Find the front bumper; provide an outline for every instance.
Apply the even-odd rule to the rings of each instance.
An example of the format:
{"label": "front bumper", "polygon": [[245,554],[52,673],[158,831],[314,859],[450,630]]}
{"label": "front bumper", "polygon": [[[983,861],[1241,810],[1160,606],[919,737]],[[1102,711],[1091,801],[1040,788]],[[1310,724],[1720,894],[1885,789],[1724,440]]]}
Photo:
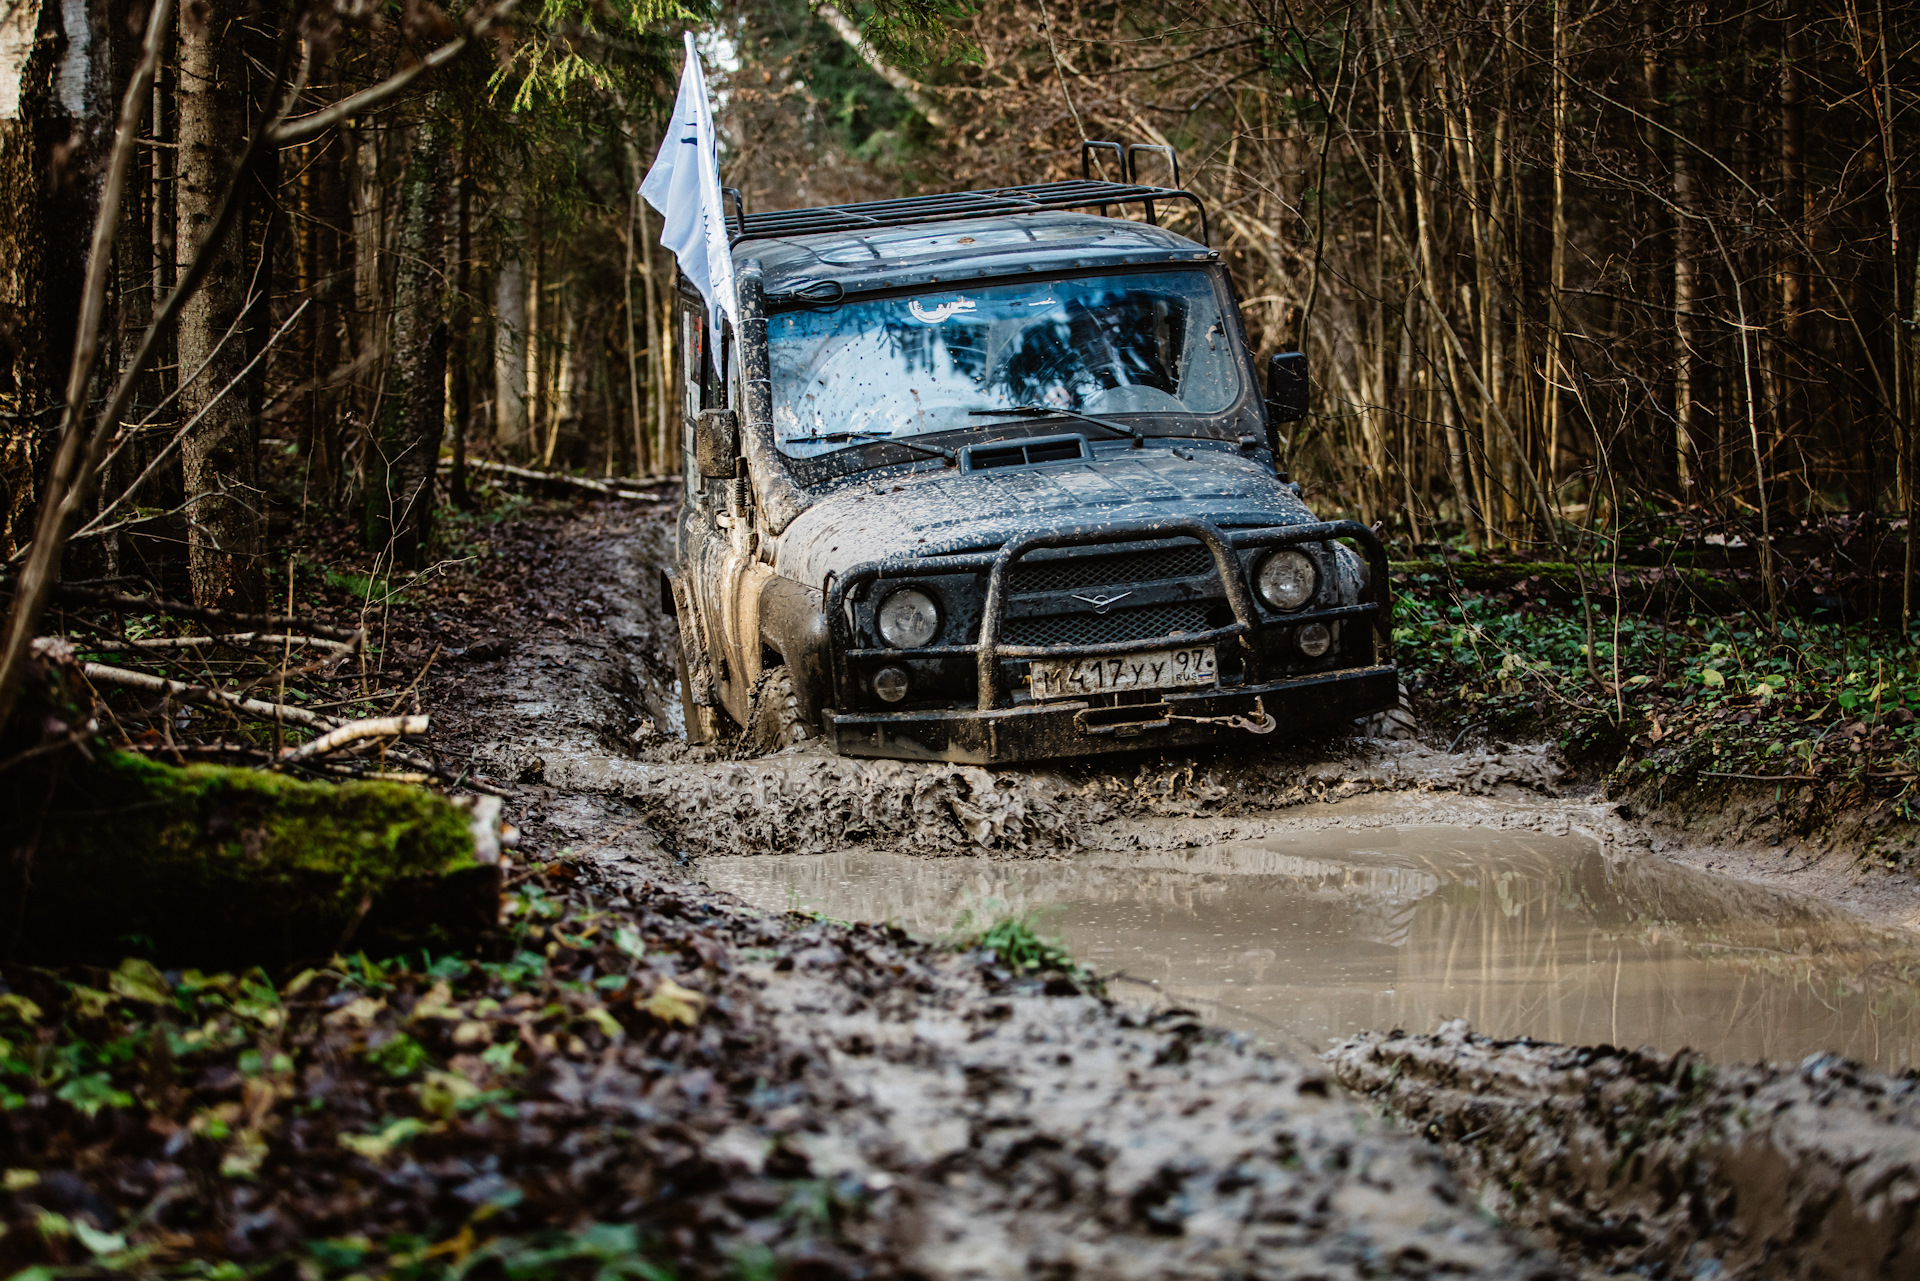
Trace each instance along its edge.
{"label": "front bumper", "polygon": [[1348,721],[1395,707],[1398,700],[1398,677],[1393,665],[1380,665],[1318,673],[1260,684],[1191,691],[1163,691],[1159,702],[1103,707],[1075,700],[1028,703],[1008,708],[867,713],[821,713],[827,743],[840,755],[984,764],[996,764],[1124,751],[1182,749],[1229,741],[1251,741],[1244,724],[1272,716],[1279,734],[1294,738],[1323,733]]}

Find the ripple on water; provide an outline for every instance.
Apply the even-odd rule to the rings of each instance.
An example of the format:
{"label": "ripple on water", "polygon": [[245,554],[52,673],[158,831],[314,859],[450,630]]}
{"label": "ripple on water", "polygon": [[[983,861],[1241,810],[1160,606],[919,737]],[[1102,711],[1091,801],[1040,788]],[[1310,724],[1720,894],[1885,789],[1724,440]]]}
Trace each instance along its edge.
{"label": "ripple on water", "polygon": [[1210,1019],[1307,1050],[1364,1029],[1424,1031],[1458,1016],[1490,1036],[1675,1050],[1688,1046],[1723,1062],[1793,1059],[1830,1050],[1894,1072],[1920,1063],[1920,949],[1904,935],[1874,927],[1813,901],[1688,869],[1648,855],[1608,856],[1593,839],[1466,827],[1413,826],[1300,832],[1188,850],[1008,862],[857,851],[820,855],[703,858],[704,879],[766,910],[805,909],[836,919],[895,923],[921,936],[949,936],[963,920],[1032,912],[1084,962],[1103,973],[1121,972],[1115,996],[1151,995],[1128,981],[1153,984],[1164,999],[1204,1010]]}

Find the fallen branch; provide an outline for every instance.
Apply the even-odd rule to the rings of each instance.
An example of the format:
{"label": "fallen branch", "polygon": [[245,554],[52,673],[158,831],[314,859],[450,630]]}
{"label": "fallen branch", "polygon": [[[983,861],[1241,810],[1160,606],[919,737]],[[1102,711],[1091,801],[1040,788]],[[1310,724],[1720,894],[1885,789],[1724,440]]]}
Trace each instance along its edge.
{"label": "fallen branch", "polygon": [[127,669],[91,662],[82,664],[83,675],[91,682],[160,693],[193,701],[213,703],[269,721],[291,723],[324,731],[339,728],[340,722],[297,707],[250,698],[232,692],[173,680]]}
{"label": "fallen branch", "polygon": [[191,758],[236,758],[252,762],[265,763],[272,762],[271,754],[259,748],[221,741],[206,743],[125,742],[111,744],[114,749],[148,755],[174,756],[182,759]]}
{"label": "fallen branch", "polygon": [[576,488],[603,496],[639,501],[657,501],[661,491],[677,482],[670,478],[652,482],[626,482],[597,480],[519,466],[490,460],[469,458],[466,465],[471,469],[517,479]]}
{"label": "fallen branch", "polygon": [[235,646],[258,644],[309,646],[325,649],[338,653],[352,653],[359,647],[354,642],[299,635],[259,632],[242,632],[217,635],[125,639],[109,643],[89,643],[87,649],[128,649],[151,650],[187,648],[216,644]]}
{"label": "fallen branch", "polygon": [[365,635],[360,631],[332,627],[312,620],[286,616],[240,614],[178,602],[128,596],[62,583],[54,588],[57,595],[120,609],[165,614],[207,622],[227,624],[239,628],[262,629],[309,633],[314,636],[347,643],[350,649],[359,649],[364,645]]}
{"label": "fallen branch", "polygon": [[281,763],[290,764],[309,761],[355,743],[374,738],[389,738],[424,735],[429,729],[429,718],[426,714],[364,719],[345,724],[297,747],[286,750],[281,757]]}

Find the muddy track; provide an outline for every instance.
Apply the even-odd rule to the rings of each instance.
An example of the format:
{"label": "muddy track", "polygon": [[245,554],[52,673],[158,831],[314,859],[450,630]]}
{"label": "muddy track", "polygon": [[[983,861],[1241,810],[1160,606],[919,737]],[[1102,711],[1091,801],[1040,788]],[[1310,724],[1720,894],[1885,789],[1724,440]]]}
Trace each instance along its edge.
{"label": "muddy track", "polygon": [[1797,1065],[1717,1066],[1685,1052],[1676,1055],[1488,1040],[1458,1022],[1429,1037],[1395,1032],[1352,1039],[1326,1056],[1340,1080],[1432,1140],[1473,1185],[1488,1212],[1539,1231],[1568,1255],[1609,1272],[1748,1278],[1912,1277],[1920,1274],[1920,1082],[1868,1073],[1827,1055]]}
{"label": "muddy track", "polygon": [[[876,1227],[907,1274],[934,1277],[1545,1277],[1563,1275],[1551,1259],[1477,1216],[1433,1151],[1365,1115],[1318,1067],[1259,1054],[1238,1038],[1206,1030],[1187,1012],[1131,1013],[1060,982],[1015,981],[983,956],[941,956],[881,931],[811,923],[780,940],[779,957],[750,963],[744,971],[784,1040],[811,1048],[839,1088],[838,1104],[816,1112],[789,1142],[814,1175],[874,1189]],[[717,1139],[712,1151],[762,1170],[772,1158],[762,1137],[743,1131]]]}

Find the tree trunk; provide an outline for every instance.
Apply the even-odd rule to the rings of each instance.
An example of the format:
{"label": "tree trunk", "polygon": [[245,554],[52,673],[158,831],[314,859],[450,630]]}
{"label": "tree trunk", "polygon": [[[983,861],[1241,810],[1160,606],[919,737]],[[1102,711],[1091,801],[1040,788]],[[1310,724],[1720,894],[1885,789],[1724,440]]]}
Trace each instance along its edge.
{"label": "tree trunk", "polygon": [[[1566,68],[1565,0],[1555,0],[1552,24],[1552,185],[1548,306],[1549,311],[1546,345],[1545,404],[1548,439],[1547,465],[1550,481],[1560,473],[1560,453],[1563,441],[1564,398],[1560,388],[1565,376],[1565,325],[1564,302],[1568,229],[1566,214],[1566,137],[1568,113],[1568,93]],[[1591,506],[1593,495],[1586,495]]]}
{"label": "tree trunk", "polygon": [[[1675,113],[1682,136],[1672,141],[1672,174],[1674,214],[1673,303],[1674,332],[1673,341],[1674,471],[1682,500],[1691,499],[1695,482],[1694,420],[1695,414],[1693,308],[1697,285],[1699,245],[1695,221],[1694,160],[1689,139],[1685,135],[1686,113]],[[1683,65],[1678,80],[1686,81]]]}
{"label": "tree trunk", "polygon": [[452,436],[452,468],[449,491],[450,503],[459,510],[469,507],[466,470],[467,435],[472,425],[473,404],[472,385],[474,314],[471,265],[471,221],[472,179],[469,155],[464,157],[457,195],[454,290],[450,309],[449,358],[450,429]]}
{"label": "tree trunk", "polygon": [[439,447],[445,425],[445,392],[448,346],[445,221],[450,179],[447,149],[436,125],[419,125],[402,195],[394,302],[393,346],[367,490],[367,536],[369,547],[390,555],[394,563],[411,568],[423,564],[432,528],[435,477]]}
{"label": "tree trunk", "polygon": [[506,259],[496,263],[494,273],[495,347],[494,442],[500,452],[516,454],[525,448],[529,433],[527,280],[524,264],[518,259]]}
{"label": "tree trunk", "polygon": [[[1412,112],[1411,96],[1402,89],[1401,110],[1412,174],[1417,240],[1420,261],[1415,269],[1431,276],[1437,269],[1422,132],[1416,125]],[[1487,543],[1476,509],[1474,489],[1463,431],[1450,403],[1442,414],[1447,447],[1450,479],[1462,524],[1472,550],[1480,551]],[[1445,354],[1453,392],[1458,396],[1458,375],[1450,345]],[[1429,332],[1432,336],[1445,318],[1429,314]]]}
{"label": "tree trunk", "polygon": [[85,258],[84,237],[92,222],[73,210],[78,156],[65,154],[76,138],[75,117],[84,113],[90,31],[83,26],[70,36],[63,26],[62,6],[50,0],[18,0],[0,12],[0,190],[0,342],[0,548],[2,558],[31,539],[40,486],[57,431]]}
{"label": "tree trunk", "polygon": [[1807,341],[1808,265],[1805,259],[1805,116],[1800,25],[1802,19],[1794,5],[1780,5],[1781,31],[1779,173],[1779,215],[1783,224],[1779,269],[1781,341],[1772,347],[1770,366],[1773,373],[1773,452],[1782,462],[1775,468],[1776,484],[1784,494],[1799,471],[1790,462],[1806,416],[1805,369],[1798,357]]}
{"label": "tree trunk", "polygon": [[308,442],[313,491],[334,500],[342,494],[341,439],[338,427],[340,391],[331,384],[341,359],[345,317],[351,301],[351,215],[345,169],[350,152],[337,135],[329,135],[309,144],[303,179],[307,186],[307,205],[311,224],[307,230],[315,304],[310,323],[310,359],[305,372],[311,385],[305,398],[304,433]]}
{"label": "tree trunk", "polygon": [[[256,424],[245,389],[234,385],[249,360],[248,326],[254,255],[237,228],[215,252],[201,289],[184,305],[176,343],[183,387],[178,402],[183,419],[203,415],[181,445],[187,508],[189,576],[196,604],[255,611],[264,605],[264,496],[258,481]],[[236,198],[252,199],[252,176],[237,173],[249,126],[246,48],[239,31],[242,8],[233,0],[218,0],[204,8],[192,7],[182,14],[178,44],[179,86],[177,244],[184,259],[198,248],[230,184],[242,183]]]}
{"label": "tree trunk", "polygon": [[[623,290],[624,296],[625,351],[628,374],[635,475],[649,475],[653,469],[647,442],[645,395],[639,372],[633,279],[636,266],[636,239],[645,234],[641,211],[644,203],[638,193],[642,174],[638,147],[629,139],[625,149],[629,173],[629,213],[624,238]],[[646,300],[651,304],[651,289]]]}

